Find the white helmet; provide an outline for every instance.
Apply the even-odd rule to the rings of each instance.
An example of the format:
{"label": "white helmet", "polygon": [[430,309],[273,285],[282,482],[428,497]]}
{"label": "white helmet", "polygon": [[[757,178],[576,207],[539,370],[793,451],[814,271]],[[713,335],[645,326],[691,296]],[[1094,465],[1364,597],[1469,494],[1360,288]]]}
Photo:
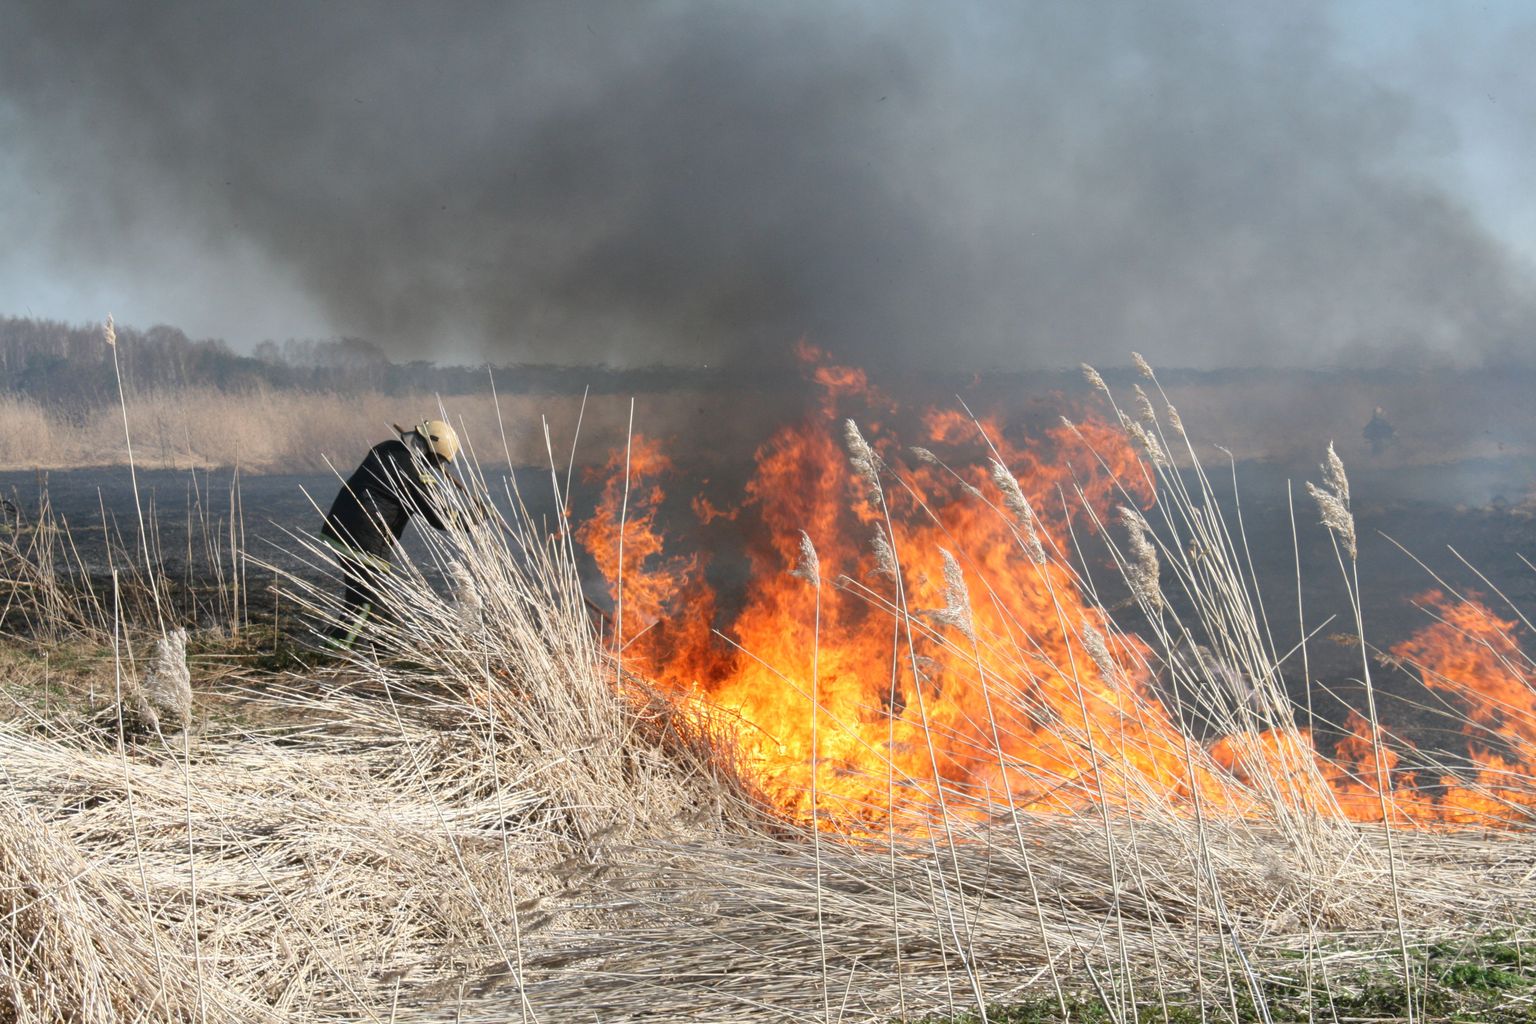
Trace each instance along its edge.
{"label": "white helmet", "polygon": [[415,434],[420,438],[430,451],[445,462],[452,462],[461,446],[458,437],[452,426],[443,420],[431,419],[419,423],[414,429]]}

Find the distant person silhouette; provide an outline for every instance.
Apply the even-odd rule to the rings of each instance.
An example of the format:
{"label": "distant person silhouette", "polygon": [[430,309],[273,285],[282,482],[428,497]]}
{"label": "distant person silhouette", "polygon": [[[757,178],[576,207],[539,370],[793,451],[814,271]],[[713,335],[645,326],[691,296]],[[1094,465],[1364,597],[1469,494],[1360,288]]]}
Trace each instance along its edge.
{"label": "distant person silhouette", "polygon": [[1372,417],[1363,429],[1362,436],[1369,445],[1372,455],[1380,455],[1395,442],[1395,431],[1391,424],[1385,419],[1382,407],[1378,406],[1374,409]]}

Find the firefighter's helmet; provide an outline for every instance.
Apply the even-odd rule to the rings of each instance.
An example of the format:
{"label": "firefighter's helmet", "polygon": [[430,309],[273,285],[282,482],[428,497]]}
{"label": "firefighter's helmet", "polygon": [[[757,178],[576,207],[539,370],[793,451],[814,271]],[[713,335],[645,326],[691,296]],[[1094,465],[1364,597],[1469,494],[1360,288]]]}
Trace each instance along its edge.
{"label": "firefighter's helmet", "polygon": [[444,462],[453,462],[460,445],[458,437],[452,426],[443,420],[431,419],[422,422],[415,427],[415,432],[429,450]]}

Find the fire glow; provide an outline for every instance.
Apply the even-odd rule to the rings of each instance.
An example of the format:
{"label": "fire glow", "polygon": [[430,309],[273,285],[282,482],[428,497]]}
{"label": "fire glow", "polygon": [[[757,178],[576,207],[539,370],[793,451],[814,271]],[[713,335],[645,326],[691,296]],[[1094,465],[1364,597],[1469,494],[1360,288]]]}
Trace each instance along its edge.
{"label": "fire glow", "polygon": [[[1425,595],[1441,620],[1391,652],[1463,707],[1473,766],[1457,774],[1403,769],[1399,743],[1355,713],[1331,759],[1315,750],[1309,732],[1289,721],[1200,742],[1189,735],[1153,680],[1159,660],[1146,641],[1117,629],[1072,566],[1081,541],[1104,530],[1116,506],[1154,507],[1154,477],[1121,429],[1093,419],[1053,426],[1026,442],[1012,441],[999,420],[931,409],[922,414],[926,448],[899,448],[883,425],[899,411],[858,370],[830,365],[821,353],[801,347],[822,399],[814,415],[778,430],[755,454],[755,469],[740,506],[723,510],[699,495],[690,502],[700,522],[729,518],[747,531],[748,584],[741,606],[715,631],[719,599],[706,580],[704,555],[671,553],[658,516],[673,467],[659,442],[638,434],[609,460],[602,500],[579,537],[606,577],[616,614],[608,635],[625,670],[682,700],[733,718],[740,763],[780,814],[854,832],[900,817],[909,823],[1027,811],[1073,811],[1101,804],[1252,814],[1262,805],[1302,813],[1437,827],[1505,820],[1536,802],[1517,763],[1523,746],[1536,738],[1536,698],[1513,629],[1474,601]],[[852,402],[866,415],[867,435],[841,417]]]}

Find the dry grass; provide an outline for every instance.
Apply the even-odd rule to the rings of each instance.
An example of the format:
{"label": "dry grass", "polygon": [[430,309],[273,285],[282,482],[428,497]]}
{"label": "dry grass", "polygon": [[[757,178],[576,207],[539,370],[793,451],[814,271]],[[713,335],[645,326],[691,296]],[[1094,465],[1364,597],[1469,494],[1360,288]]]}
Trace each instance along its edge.
{"label": "dry grass", "polygon": [[[973,1005],[972,984],[992,1003],[1048,992],[1051,967],[1079,994],[1097,987],[1127,1004],[1165,990],[1195,994],[1218,1008],[1278,973],[1309,964],[1320,990],[1345,984],[1396,949],[1380,831],[1322,824],[1305,851],[1269,824],[1116,816],[1108,829],[1092,816],[1023,816],[1021,848],[1012,822],[962,826],[957,859],[916,838],[896,848],[823,841],[819,861],[795,830],[750,828],[728,785],[702,782],[667,745],[587,734],[566,757],[543,742],[593,727],[593,717],[567,712],[531,743],[468,708],[420,693],[391,700],[310,682],[311,691],[246,697],[270,703],[262,730],[205,727],[188,752],[154,743],[117,750],[111,735],[6,728],[0,748],[11,780],[0,820],[7,904],[5,999],[13,1019],[43,1021],[392,1019],[815,1020],[828,1000],[837,1019],[866,1020]],[[1417,835],[1399,845],[1415,945],[1508,925],[1536,859],[1529,844],[1492,837]],[[1507,904],[1466,899],[1472,878]],[[1105,874],[1112,853],[1127,867],[1118,887]]]}
{"label": "dry grass", "polygon": [[[1401,832],[1349,822],[1330,801],[1315,759],[1280,762],[1238,742],[1244,814],[1170,798],[1166,790],[1132,784],[1083,813],[1030,813],[969,794],[936,793],[943,809],[889,838],[819,836],[762,811],[733,754],[729,719],[664,699],[617,665],[588,616],[569,530],[547,535],[512,496],[512,514],[428,540],[428,558],[391,576],[398,619],[369,624],[362,655],[243,694],[241,718],[212,714],[206,692],[193,735],[132,745],[111,718],[41,713],[23,703],[0,728],[0,853],[5,908],[0,1019],[21,1021],[276,1020],[872,1020],[950,1013],[1025,997],[1095,995],[1122,1021],[1165,996],[1198,1002],[1211,1019],[1264,1019],[1276,979],[1323,993],[1347,991],[1359,970],[1412,972],[1429,943],[1499,930],[1529,936],[1536,900],[1524,883],[1536,866],[1536,844],[1521,831]],[[1165,480],[1164,521],[1136,528],[1141,545],[1116,554],[1127,572],[1160,575],[1163,590],[1193,593],[1194,619],[1182,623],[1145,585],[1137,594],[1180,692],[1203,695],[1222,732],[1239,738],[1277,729],[1293,738],[1267,627],[1242,570],[1245,539],[1214,512],[1206,485]],[[334,579],[290,580],[291,597],[320,619],[337,616]],[[104,633],[121,654],[148,650],[141,635],[109,613]],[[442,574],[479,597],[475,615],[431,582]],[[1205,747],[1189,744],[1189,772],[1226,775]],[[993,700],[1028,701],[1027,688],[996,680]],[[952,614],[968,622],[964,578],[955,579]],[[323,548],[295,539],[321,573],[331,572]],[[890,610],[899,629],[927,628],[899,603]],[[1019,548],[1018,572],[1040,571],[1033,549]],[[1211,656],[1173,657],[1195,635]],[[1062,728],[1065,740],[1092,748],[1097,739]],[[1183,446],[1182,429],[1158,441],[1170,453]],[[893,471],[866,459],[875,487]],[[1232,700],[1232,677],[1248,681],[1244,700]],[[1126,648],[1114,630],[1098,647]],[[1142,697],[1121,693],[1129,717]],[[1210,556],[1187,558],[1188,538]]]}
{"label": "dry grass", "polygon": [[[328,471],[330,464],[347,469],[372,445],[390,436],[391,423],[413,423],[446,408],[454,423],[483,447],[476,455],[486,466],[539,466],[547,460],[543,426],[547,422],[556,437],[568,442],[580,417],[585,451],[600,451],[624,433],[625,421],[614,402],[583,404],[582,395],[481,394],[448,396],[267,390],[231,394],[211,388],[184,388],[129,395],[135,461],[141,470],[237,466],[252,472]],[[114,406],[81,415],[14,396],[0,396],[0,470],[64,469],[127,464],[121,412]],[[711,437],[719,441],[722,423],[745,437],[752,429],[738,399],[676,391],[642,398],[641,408],[654,428],[683,435],[696,420],[713,424]],[[737,450],[751,450],[745,440]]]}

